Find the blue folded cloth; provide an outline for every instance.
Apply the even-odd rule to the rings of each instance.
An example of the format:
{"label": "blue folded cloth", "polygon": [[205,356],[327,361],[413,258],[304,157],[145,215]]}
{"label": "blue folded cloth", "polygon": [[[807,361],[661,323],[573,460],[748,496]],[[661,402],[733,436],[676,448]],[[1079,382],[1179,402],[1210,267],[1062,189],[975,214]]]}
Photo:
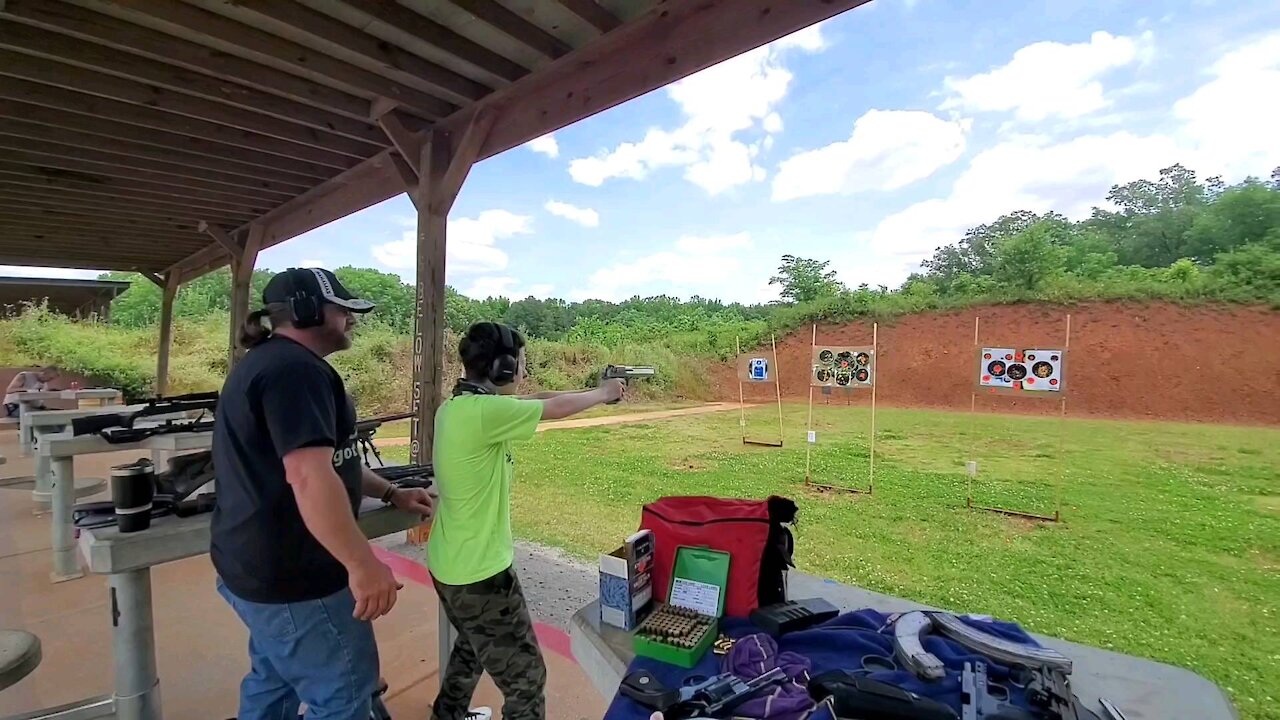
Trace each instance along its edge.
{"label": "blue folded cloth", "polygon": [[[810,629],[785,635],[777,641],[776,648],[764,651],[792,677],[792,672],[806,660],[810,676],[834,670],[860,671],[866,667],[884,667],[880,663],[893,658],[893,636],[888,614],[865,609],[845,614]],[[1010,668],[975,653],[948,639],[930,633],[923,640],[924,649],[938,657],[947,669],[947,677],[933,682],[923,681],[907,670],[874,670],[868,676],[949,705],[959,712],[961,708],[961,672],[965,662],[986,662],[990,683],[1004,685],[1010,692],[1009,702],[1023,708],[1028,707],[1023,690],[1008,683]],[[648,670],[667,688],[681,687],[687,678],[712,676],[726,671],[719,656],[709,653],[693,668],[688,670],[647,658],[637,657],[627,671]],[[1040,646],[1015,623],[962,617],[961,621],[1001,638],[1035,647]],[[649,720],[653,712],[618,693],[603,720]],[[750,703],[734,711],[734,717],[767,718],[771,720],[792,720],[797,715],[769,714],[773,706],[767,703]],[[744,619],[724,619],[720,630],[732,638],[739,639],[761,632]],[[750,667],[749,657],[742,661],[734,659],[729,669],[746,680],[761,674]],[[785,711],[791,711],[800,704],[792,689],[787,689]],[[804,720],[829,720],[831,713],[820,707]]]}

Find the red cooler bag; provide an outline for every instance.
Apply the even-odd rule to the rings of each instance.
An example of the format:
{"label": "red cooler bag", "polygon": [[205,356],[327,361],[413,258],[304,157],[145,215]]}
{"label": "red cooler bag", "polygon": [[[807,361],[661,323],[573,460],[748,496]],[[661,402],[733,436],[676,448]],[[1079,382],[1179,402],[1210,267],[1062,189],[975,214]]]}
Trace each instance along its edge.
{"label": "red cooler bag", "polygon": [[662,498],[643,507],[640,528],[654,532],[655,552],[652,585],[655,599],[665,603],[669,590],[676,551],[680,546],[705,547],[729,553],[731,557],[725,607],[725,616],[744,617],[760,605],[780,602],[785,599],[785,571],[791,564],[791,533],[781,524],[794,522],[796,507],[789,499],[774,497],[767,500],[724,499],[711,497],[690,496]]}

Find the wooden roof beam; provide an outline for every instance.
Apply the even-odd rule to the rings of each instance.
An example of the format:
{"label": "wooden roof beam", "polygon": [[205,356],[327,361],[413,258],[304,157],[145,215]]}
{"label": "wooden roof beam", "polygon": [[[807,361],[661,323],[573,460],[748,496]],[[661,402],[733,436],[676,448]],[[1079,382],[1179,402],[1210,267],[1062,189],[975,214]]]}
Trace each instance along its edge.
{"label": "wooden roof beam", "polygon": [[[195,224],[196,220],[185,206],[177,208],[161,204],[135,199],[119,201],[112,198],[60,188],[53,193],[44,188],[0,183],[0,203],[20,207],[42,208],[54,212],[89,212],[100,213],[130,221],[187,222]],[[253,215],[220,212],[215,215],[220,222],[236,224],[246,221]]]}
{"label": "wooden roof beam", "polygon": [[157,243],[152,240],[130,245],[105,234],[30,231],[19,228],[10,229],[0,225],[0,243],[4,248],[3,253],[30,253],[34,251],[41,255],[64,255],[69,262],[79,262],[79,255],[100,253],[105,256],[116,257],[134,262],[148,263],[157,257]]}
{"label": "wooden roof beam", "polygon": [[[221,102],[175,92],[153,85],[136,82],[55,61],[51,61],[8,50],[0,50],[0,72],[6,75],[191,118],[202,121],[210,121],[232,128],[292,142],[359,159],[367,157],[383,147],[372,141],[354,139]],[[0,22],[0,45],[13,46],[15,37],[25,37],[28,32],[39,37],[42,31]],[[370,135],[377,132],[376,128],[368,126]]]}
{"label": "wooden roof beam", "polygon": [[594,0],[555,0],[562,6],[600,32],[607,33],[617,28],[622,24],[620,20]]}
{"label": "wooden roof beam", "polygon": [[213,41],[225,50],[242,56],[247,52],[290,66],[304,75],[344,86],[370,97],[385,97],[398,103],[407,110],[431,120],[450,114],[457,106],[403,84],[219,14],[175,0],[103,0],[95,4],[123,19],[142,20],[165,26],[167,32],[180,36],[195,36]]}
{"label": "wooden roof beam", "polygon": [[470,13],[487,24],[541,54],[553,60],[569,54],[573,50],[571,46],[518,14],[508,9],[494,0],[448,0],[454,5]]}
{"label": "wooden roof beam", "polygon": [[200,237],[195,233],[181,233],[94,225],[78,223],[72,224],[36,219],[9,218],[0,216],[0,228],[35,233],[72,235],[77,236],[98,236],[127,239],[134,242],[140,247],[154,248],[157,243],[168,243],[180,240],[190,241],[194,239],[198,242]]}
{"label": "wooden roof beam", "polygon": [[[261,131],[267,126],[285,127],[299,125],[310,129],[321,147],[327,146],[325,139],[335,136],[348,141],[360,141],[377,145],[381,138],[376,128],[368,120],[359,120],[308,105],[264,91],[230,82],[172,65],[54,31],[43,29],[38,25],[0,23],[0,45],[22,52],[56,60],[95,72],[107,74],[144,83],[143,88],[163,96],[159,88],[231,106],[242,111],[254,111],[248,117],[266,115],[270,120],[262,127],[255,125],[254,130]],[[126,88],[124,97],[106,92],[95,93],[128,101],[139,94],[136,87]],[[295,137],[298,129],[289,129],[284,137]],[[367,157],[368,151],[357,151],[356,156]],[[289,123],[284,126],[275,125],[270,121]],[[80,89],[60,82],[62,86]],[[120,90],[108,87],[102,90]]]}
{"label": "wooden roof beam", "polygon": [[[8,133],[40,140],[48,139],[82,147],[86,146],[141,157],[187,163],[193,166],[249,173],[251,177],[271,178],[281,181],[310,185],[338,174],[339,169],[185,135],[4,98],[0,96],[0,122],[4,122]],[[47,134],[33,135],[32,126],[47,128]]]}
{"label": "wooden roof beam", "polygon": [[378,118],[379,124],[398,152],[401,158],[407,161],[407,164],[416,179],[416,159],[420,155],[422,140],[420,136],[408,129],[403,118],[396,111],[392,110]]}
{"label": "wooden roof beam", "polygon": [[84,256],[78,261],[71,261],[62,255],[44,255],[40,249],[20,251],[16,248],[6,248],[0,255],[0,260],[7,264],[79,269],[85,268],[103,271],[136,272],[140,270],[163,270],[164,259],[152,258],[150,262],[134,260],[123,260],[118,257],[107,254]]}
{"label": "wooden roof beam", "polygon": [[279,204],[297,195],[301,191],[289,192],[270,187],[254,187],[251,181],[229,185],[201,179],[198,174],[178,174],[171,172],[157,172],[130,167],[127,163],[114,162],[110,156],[94,156],[92,151],[85,151],[86,157],[70,154],[51,152],[49,146],[37,146],[35,151],[19,149],[22,142],[0,137],[0,147],[5,150],[0,156],[0,162],[19,163],[35,167],[52,168],[144,183],[137,187],[161,191],[168,185],[177,194],[188,195],[192,193],[205,196],[232,199],[242,198],[247,201],[268,204]]}
{"label": "wooden roof beam", "polygon": [[0,97],[70,112],[74,112],[159,130],[177,133],[211,141],[320,164],[340,169],[358,164],[359,160],[351,156],[251,132],[221,124],[183,115],[156,111],[150,108],[9,77],[0,77]]}
{"label": "wooden roof beam", "polygon": [[286,183],[256,178],[249,174],[228,173],[205,167],[198,167],[185,163],[154,160],[132,154],[99,150],[100,143],[86,143],[79,145],[64,144],[44,137],[37,137],[41,142],[31,144],[28,134],[40,136],[41,132],[25,133],[20,127],[14,132],[13,124],[0,118],[0,147],[15,150],[27,150],[41,156],[58,156],[77,159],[81,161],[205,181],[214,185],[282,193],[288,198],[304,192],[310,186],[297,183]]}
{"label": "wooden roof beam", "polygon": [[529,70],[509,59],[473,41],[393,0],[342,0],[345,4],[376,21],[447,53],[491,75],[509,82],[517,80],[528,74]]}
{"label": "wooden roof beam", "polygon": [[[229,98],[239,92],[236,84],[259,89],[302,103],[360,120],[369,120],[369,100],[266,65],[232,55],[99,12],[66,3],[53,3],[46,0],[7,0],[3,12],[6,16],[60,32],[70,33],[78,37],[165,63],[204,73],[220,80],[233,81],[224,88]],[[106,4],[92,0],[80,0],[79,4],[102,10]]]}
{"label": "wooden roof beam", "polygon": [[198,230],[202,233],[206,234],[213,238],[220,246],[222,246],[231,257],[236,258],[240,257],[244,250],[240,244],[230,237],[224,229],[201,220],[198,224]]}
{"label": "wooden roof beam", "polygon": [[824,0],[820,2],[779,2],[775,0],[700,0],[696,2],[660,3],[652,10],[521,81],[498,91],[437,125],[455,132],[465,128],[470,116],[485,106],[501,108],[500,120],[491,131],[477,159],[482,160],[610,108],[740,54],[864,4],[871,0]]}
{"label": "wooden roof beam", "polygon": [[56,190],[71,190],[110,199],[127,198],[175,208],[184,215],[204,211],[219,211],[252,218],[263,212],[262,203],[245,202],[235,199],[209,199],[208,194],[192,192],[188,195],[176,194],[167,188],[158,190],[151,186],[138,187],[133,183],[112,178],[104,178],[66,171],[42,170],[28,166],[7,163],[0,159],[0,185],[15,185]]}
{"label": "wooden roof beam", "polygon": [[279,205],[289,198],[250,191],[231,191],[227,188],[213,190],[202,187],[191,187],[164,177],[147,176],[144,172],[117,168],[104,172],[105,166],[82,163],[69,159],[11,152],[0,155],[0,170],[10,176],[25,175],[41,178],[66,179],[109,190],[132,190],[160,196],[185,199],[197,202],[216,202],[233,205],[241,204],[256,210],[264,210]]}
{"label": "wooden roof beam", "polygon": [[131,230],[161,234],[192,234],[197,232],[197,224],[189,222],[175,222],[143,221],[120,218],[108,212],[94,211],[86,209],[52,210],[46,207],[10,205],[0,199],[0,219],[16,222],[50,224],[58,226],[95,227],[104,229]]}
{"label": "wooden roof beam", "polygon": [[139,272],[138,274],[164,290],[167,286],[167,282],[160,276],[154,273],[148,272]]}
{"label": "wooden roof beam", "polygon": [[341,21],[291,0],[256,0],[235,6],[278,23],[292,27],[363,58],[379,67],[379,71],[410,76],[415,80],[432,88],[430,92],[441,95],[442,99],[458,104],[466,104],[487,95],[493,89],[480,83],[377,38]]}

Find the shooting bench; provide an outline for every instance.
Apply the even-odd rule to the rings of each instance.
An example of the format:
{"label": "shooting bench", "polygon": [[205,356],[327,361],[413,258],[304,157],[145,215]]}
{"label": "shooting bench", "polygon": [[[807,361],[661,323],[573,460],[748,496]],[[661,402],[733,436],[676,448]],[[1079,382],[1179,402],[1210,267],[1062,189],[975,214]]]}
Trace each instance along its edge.
{"label": "shooting bench", "polygon": [[[1037,641],[1073,659],[1072,684],[1082,703],[1095,712],[1102,712],[1097,700],[1103,696],[1123,710],[1129,720],[1236,720],[1237,715],[1232,705],[1218,686],[1191,671],[1165,664],[1048,637],[1032,634]],[[570,630],[573,653],[597,690],[606,698],[613,698],[634,656],[631,634],[601,623],[598,602],[593,602],[573,615]],[[888,614],[937,608],[792,571],[788,581],[788,595],[792,598],[823,598],[846,612],[864,607]]]}

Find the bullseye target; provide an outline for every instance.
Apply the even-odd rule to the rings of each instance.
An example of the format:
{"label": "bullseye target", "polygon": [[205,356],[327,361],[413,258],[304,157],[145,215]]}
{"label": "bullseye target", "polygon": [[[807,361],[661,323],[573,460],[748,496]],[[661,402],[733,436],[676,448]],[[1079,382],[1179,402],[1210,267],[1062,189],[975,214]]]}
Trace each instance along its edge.
{"label": "bullseye target", "polygon": [[811,376],[811,385],[825,388],[838,387],[851,389],[872,387],[875,381],[875,349],[871,347],[815,347],[813,353],[813,372]]}
{"label": "bullseye target", "polygon": [[1063,371],[1064,350],[1041,349],[1021,350],[1010,348],[981,348],[978,360],[978,387],[1018,391],[1061,392],[1064,384]]}

